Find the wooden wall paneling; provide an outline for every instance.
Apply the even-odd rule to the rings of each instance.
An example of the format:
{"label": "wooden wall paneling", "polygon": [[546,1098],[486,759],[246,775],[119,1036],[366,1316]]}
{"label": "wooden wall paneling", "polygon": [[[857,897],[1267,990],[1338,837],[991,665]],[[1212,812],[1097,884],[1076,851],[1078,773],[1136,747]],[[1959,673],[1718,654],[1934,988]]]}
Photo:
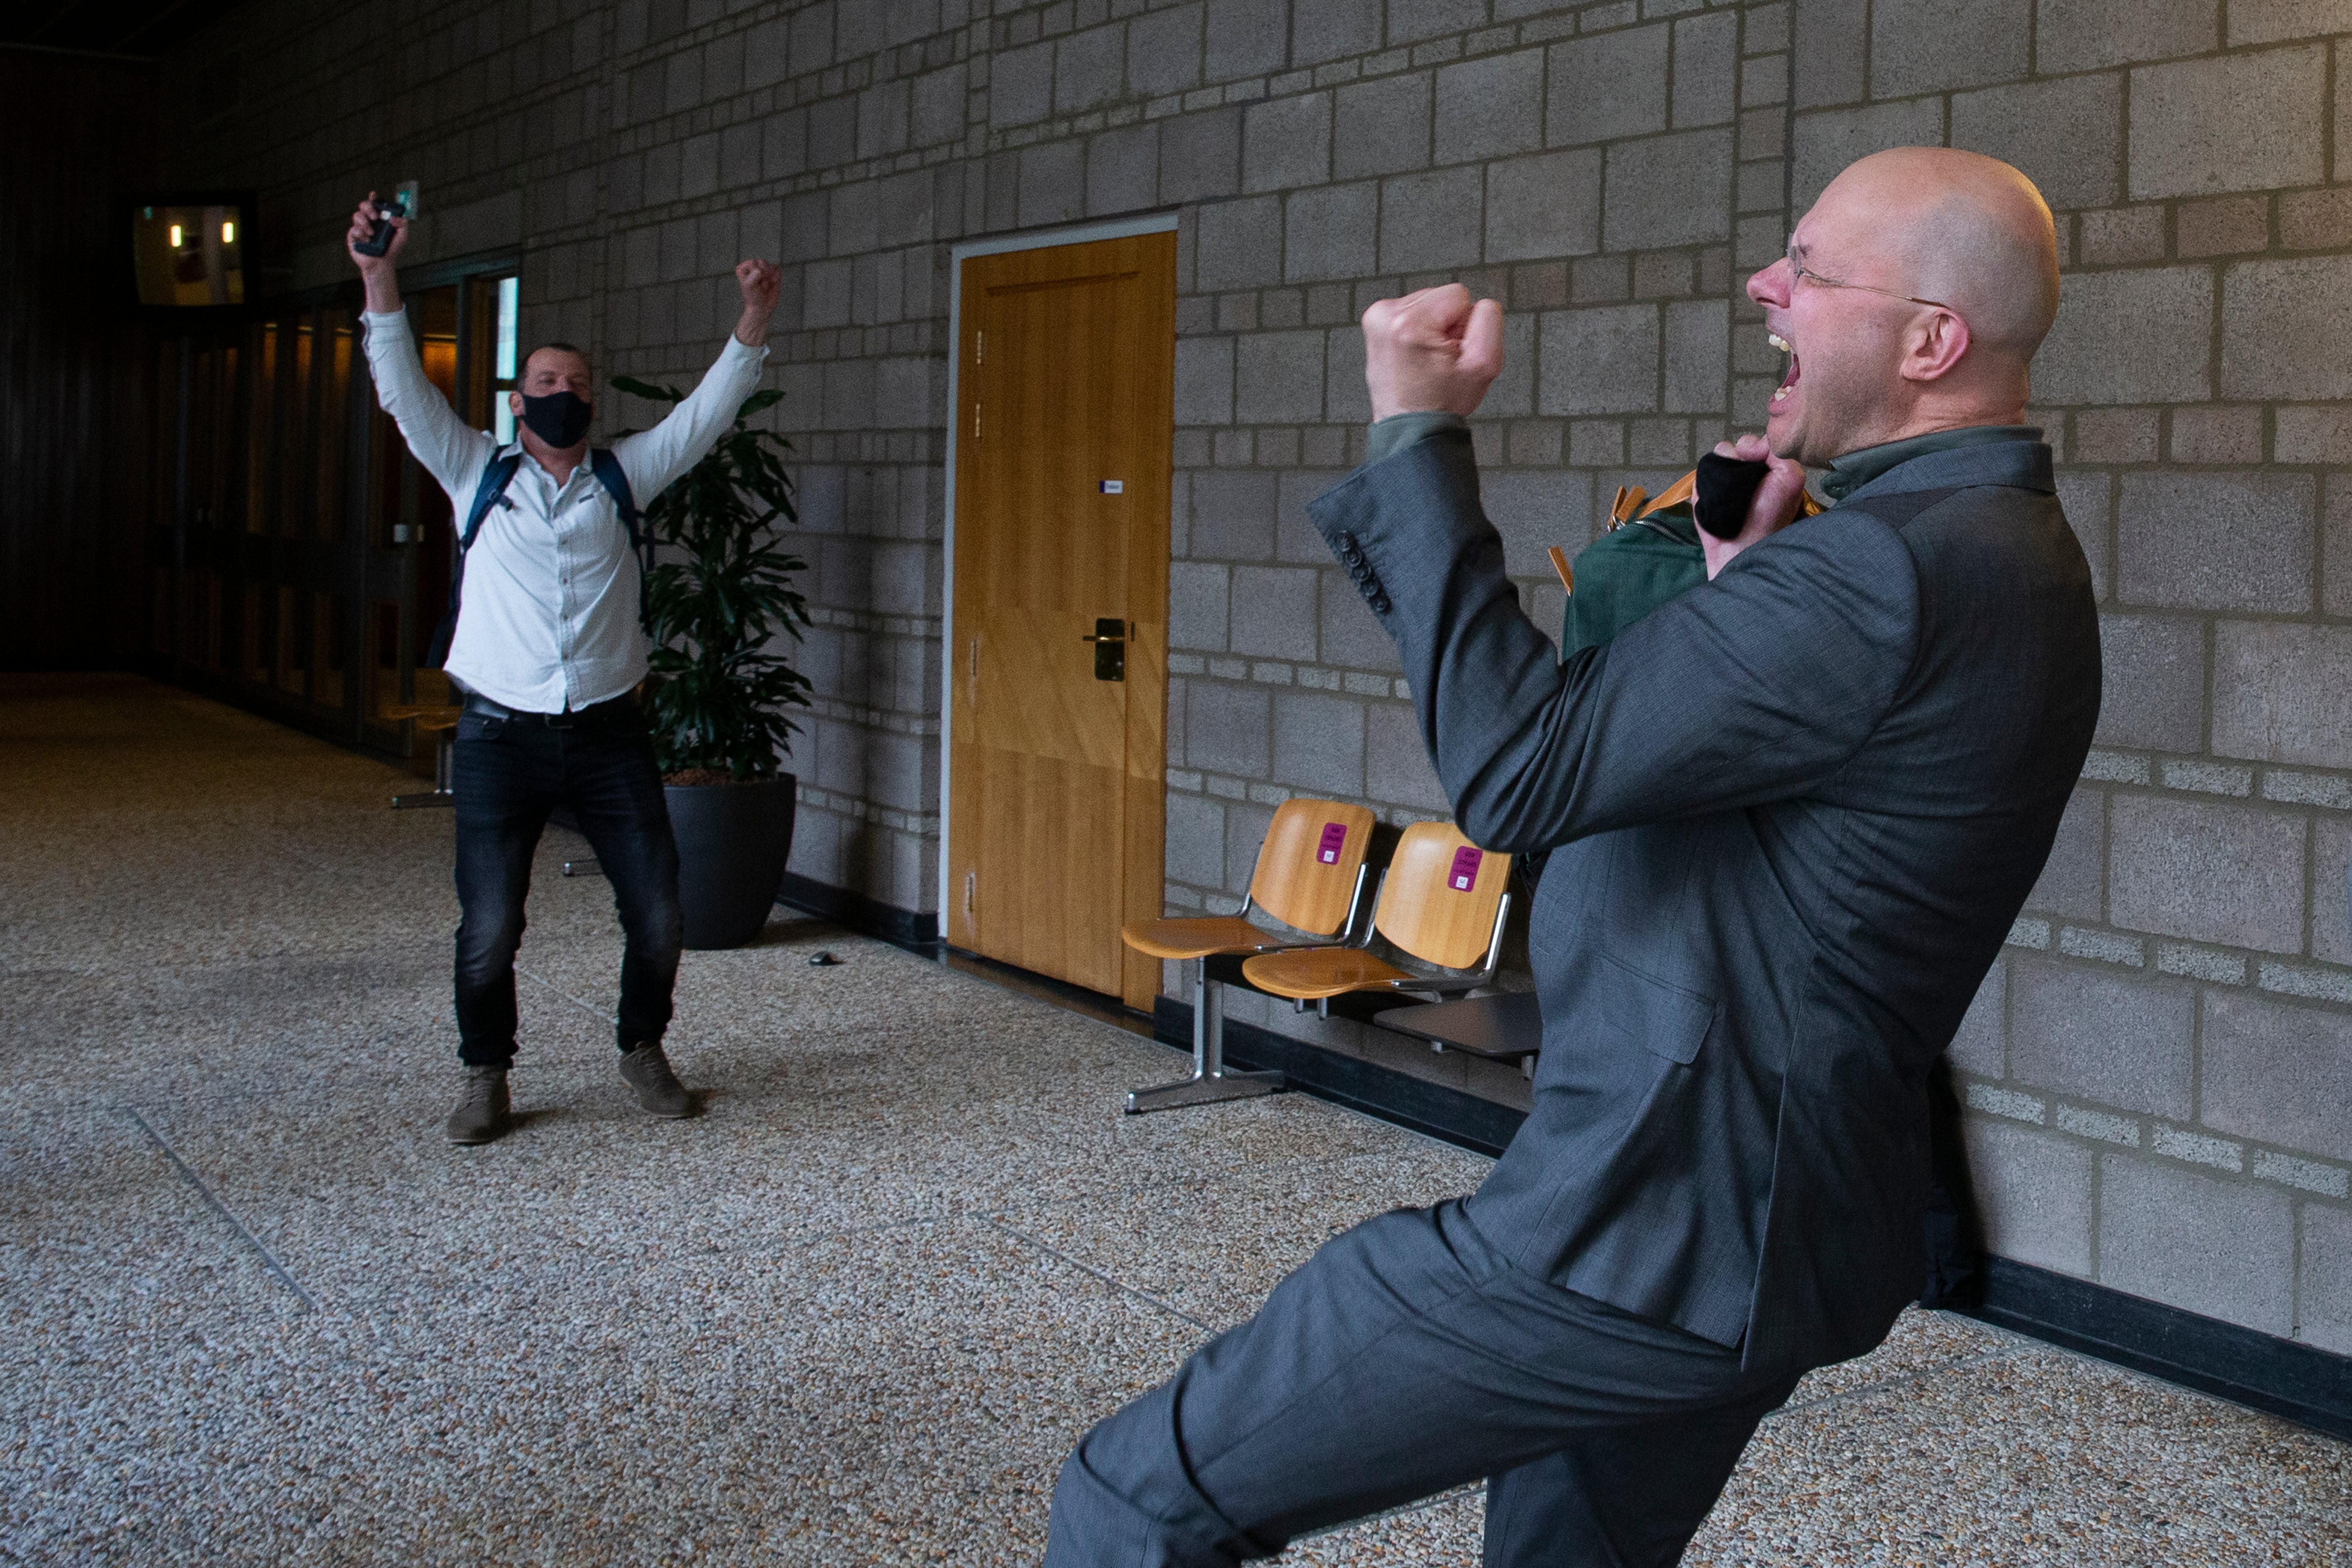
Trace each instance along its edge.
{"label": "wooden wall paneling", "polygon": [[24,669],[136,668],[148,636],[146,429],[149,359],[132,306],[126,201],[153,180],[155,72],[142,63],[0,48],[0,668]]}

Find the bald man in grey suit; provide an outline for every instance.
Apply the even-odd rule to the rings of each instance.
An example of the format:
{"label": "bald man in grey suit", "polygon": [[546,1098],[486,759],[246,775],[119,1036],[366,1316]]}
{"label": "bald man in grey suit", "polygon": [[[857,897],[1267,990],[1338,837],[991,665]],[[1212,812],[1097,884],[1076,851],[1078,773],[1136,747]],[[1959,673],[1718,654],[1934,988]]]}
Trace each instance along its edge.
{"label": "bald man in grey suit", "polygon": [[[1501,365],[1500,310],[1454,286],[1375,305],[1365,316],[1374,458],[1313,506],[1312,518],[1398,646],[1430,752],[1465,834],[1498,851],[1549,850],[1529,933],[1546,1031],[1533,1112],[1483,1187],[1467,1199],[1379,1216],[1334,1239],[1276,1289],[1257,1317],[1200,1350],[1170,1382],[1092,1430],[1065,1465],[1055,1496],[1048,1567],[1223,1564],[1272,1554],[1297,1534],[1486,1478],[1489,1568],[1673,1563],[1703,1521],[1755,1427],[1808,1369],[1872,1349],[1922,1284],[1927,1070],[1948,1044],[2041,869],[2090,742],[2100,696],[2099,647],[2088,567],[2053,494],[2050,449],[2023,421],[2029,362],[2055,313],[2058,282],[2052,218],[2034,187],[2010,166],[1962,152],[1904,148],[1848,168],[1798,225],[1788,255],[1747,284],[1790,363],[1763,435],[1717,451],[1769,465],[1743,517],[1701,514],[1710,581],[1566,662],[1521,612],[1480,502],[1465,422]],[[1791,527],[1810,464],[1833,506]]]}

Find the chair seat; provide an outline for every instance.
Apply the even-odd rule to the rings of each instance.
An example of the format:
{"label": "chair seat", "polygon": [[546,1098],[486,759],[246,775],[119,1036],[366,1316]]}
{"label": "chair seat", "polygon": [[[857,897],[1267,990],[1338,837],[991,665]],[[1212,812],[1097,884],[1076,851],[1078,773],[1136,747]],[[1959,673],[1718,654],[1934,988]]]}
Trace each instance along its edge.
{"label": "chair seat", "polygon": [[1261,953],[1286,947],[1285,939],[1265,931],[1239,916],[1165,919],[1129,922],[1122,927],[1121,936],[1126,944],[1150,956],[1172,960],[1191,960],[1212,954]]}
{"label": "chair seat", "polygon": [[1430,977],[1412,973],[1359,949],[1321,947],[1264,953],[1249,959],[1243,965],[1243,974],[1251,985],[1271,994],[1301,1000],[1317,1000],[1352,991],[1425,987],[1431,984]]}

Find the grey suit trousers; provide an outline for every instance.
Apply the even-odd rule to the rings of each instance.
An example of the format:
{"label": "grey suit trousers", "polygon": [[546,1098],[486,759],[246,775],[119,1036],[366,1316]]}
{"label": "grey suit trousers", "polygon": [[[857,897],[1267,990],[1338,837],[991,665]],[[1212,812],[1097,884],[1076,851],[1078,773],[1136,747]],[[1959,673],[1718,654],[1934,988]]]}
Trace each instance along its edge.
{"label": "grey suit trousers", "polygon": [[1795,1373],[1741,1372],[1739,1352],[1569,1291],[1511,1265],[1457,1202],[1382,1215],[1333,1239],[1276,1289],[1258,1315],[1198,1351],[1171,1381],[1091,1430],[1064,1466],[1054,1498],[1046,1568],[1159,1568],[1230,1563],[1274,1554],[1294,1537],[1487,1478],[1487,1568],[1637,1568],[1675,1563],[1713,1504],[1759,1421],[1788,1397]]}

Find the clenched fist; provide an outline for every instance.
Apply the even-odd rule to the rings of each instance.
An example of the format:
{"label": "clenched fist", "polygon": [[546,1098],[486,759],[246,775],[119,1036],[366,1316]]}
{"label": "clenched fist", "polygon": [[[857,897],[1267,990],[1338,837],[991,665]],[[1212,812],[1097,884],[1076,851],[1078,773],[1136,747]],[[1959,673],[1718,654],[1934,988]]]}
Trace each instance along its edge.
{"label": "clenched fist", "polygon": [[1451,284],[1371,304],[1361,320],[1366,342],[1366,377],[1375,420],[1413,412],[1446,412],[1466,417],[1475,412],[1503,365],[1502,310],[1496,300],[1474,300],[1465,287]]}
{"label": "clenched fist", "polygon": [[770,321],[780,299],[782,270],[776,264],[758,258],[740,261],[733,270],[742,295],[743,311],[734,335],[748,346],[760,346],[766,341]]}
{"label": "clenched fist", "polygon": [[1739,437],[1736,442],[1719,442],[1713,449],[1717,456],[1749,462],[1766,462],[1769,470],[1749,501],[1747,517],[1738,535],[1726,540],[1705,527],[1697,530],[1710,582],[1738,553],[1795,521],[1806,484],[1806,470],[1801,463],[1773,455],[1764,437],[1753,434]]}

